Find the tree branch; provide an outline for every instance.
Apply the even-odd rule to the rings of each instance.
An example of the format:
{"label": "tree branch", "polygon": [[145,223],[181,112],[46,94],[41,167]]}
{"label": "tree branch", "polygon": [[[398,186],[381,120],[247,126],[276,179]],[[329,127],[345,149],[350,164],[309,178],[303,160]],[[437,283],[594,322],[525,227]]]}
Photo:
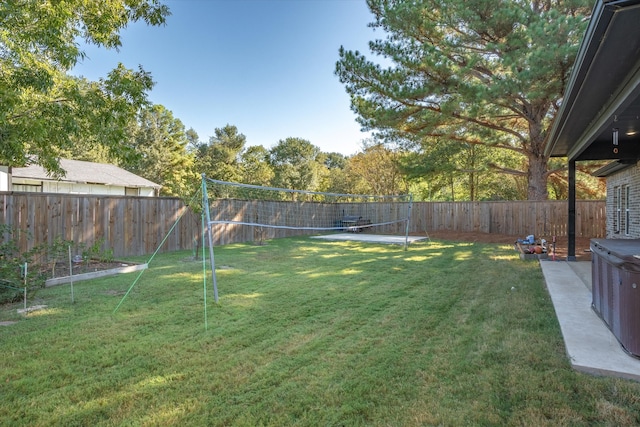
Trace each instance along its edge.
{"label": "tree branch", "polygon": [[488,164],[491,168],[503,173],[516,176],[527,176],[526,172],[521,171],[508,168],[505,168],[493,163]]}
{"label": "tree branch", "polygon": [[[19,114],[8,116],[8,120],[10,121],[12,120],[16,120],[26,116],[30,115],[39,109],[37,108],[39,107],[34,107],[30,109],[23,112]],[[71,102],[71,99],[63,98],[59,99],[57,99],[45,102],[41,102],[40,105],[44,104],[48,104],[61,103]]]}

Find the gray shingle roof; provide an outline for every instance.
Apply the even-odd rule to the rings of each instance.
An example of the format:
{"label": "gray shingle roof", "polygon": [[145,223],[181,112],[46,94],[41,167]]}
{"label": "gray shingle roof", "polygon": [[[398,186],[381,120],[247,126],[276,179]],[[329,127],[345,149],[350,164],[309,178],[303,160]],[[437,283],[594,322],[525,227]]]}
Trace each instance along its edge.
{"label": "gray shingle roof", "polygon": [[67,182],[101,184],[128,187],[144,187],[161,188],[162,186],[118,167],[113,165],[74,160],[60,159],[60,165],[66,172],[66,176],[58,180],[49,176],[44,168],[38,165],[31,165],[19,168],[17,167],[12,168],[12,176],[22,178]]}

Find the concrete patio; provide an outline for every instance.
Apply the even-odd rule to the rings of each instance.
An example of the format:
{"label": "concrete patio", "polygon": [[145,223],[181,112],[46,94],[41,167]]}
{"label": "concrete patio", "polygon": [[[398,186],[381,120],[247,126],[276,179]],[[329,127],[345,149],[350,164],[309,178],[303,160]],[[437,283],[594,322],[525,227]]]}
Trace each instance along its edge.
{"label": "concrete patio", "polygon": [[579,371],[600,376],[611,376],[640,381],[640,360],[628,354],[605,324],[591,308],[592,297],[591,292],[591,262],[576,262],[541,260],[540,263],[548,290],[551,297],[564,339],[567,354],[573,368]]}

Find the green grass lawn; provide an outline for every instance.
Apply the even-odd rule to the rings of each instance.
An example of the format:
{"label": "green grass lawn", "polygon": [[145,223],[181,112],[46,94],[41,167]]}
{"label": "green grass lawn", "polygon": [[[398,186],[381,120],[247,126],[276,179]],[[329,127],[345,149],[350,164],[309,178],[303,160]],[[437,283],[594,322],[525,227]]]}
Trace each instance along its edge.
{"label": "green grass lawn", "polygon": [[15,325],[0,327],[0,425],[150,425],[404,426],[433,425],[640,425],[640,383],[590,376],[573,371],[566,357],[561,334],[538,262],[521,261],[510,246],[435,241],[412,245],[406,253],[400,246],[318,241],[306,237],[275,240],[263,246],[240,244],[215,248],[220,302],[214,305],[212,293],[207,296],[208,330],[205,326],[202,273],[203,265],[186,252],[158,255],[114,315],[114,310],[135,278],[135,273],[75,284],[75,303],[71,302],[69,285],[39,290],[29,304],[47,304],[47,309],[22,316],[15,313],[20,304],[0,309],[0,320],[19,320]]}

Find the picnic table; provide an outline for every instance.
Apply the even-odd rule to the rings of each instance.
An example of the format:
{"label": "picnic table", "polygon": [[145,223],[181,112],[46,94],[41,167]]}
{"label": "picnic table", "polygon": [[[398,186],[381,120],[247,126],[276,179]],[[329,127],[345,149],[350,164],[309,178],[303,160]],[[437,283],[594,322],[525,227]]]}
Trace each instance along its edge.
{"label": "picnic table", "polygon": [[365,219],[360,216],[354,216],[346,215],[342,218],[341,223],[342,227],[347,231],[352,232],[362,232],[366,228],[371,225],[371,220]]}

